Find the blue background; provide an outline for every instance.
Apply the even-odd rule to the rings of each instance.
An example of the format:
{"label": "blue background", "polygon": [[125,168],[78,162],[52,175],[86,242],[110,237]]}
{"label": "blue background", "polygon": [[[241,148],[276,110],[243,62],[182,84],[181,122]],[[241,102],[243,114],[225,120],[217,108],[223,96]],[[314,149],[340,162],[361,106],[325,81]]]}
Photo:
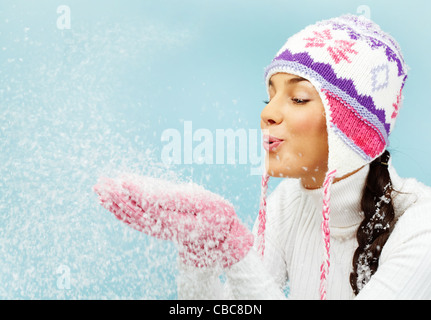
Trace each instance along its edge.
{"label": "blue background", "polygon": [[[258,213],[260,176],[250,174],[250,165],[238,164],[211,165],[183,164],[167,167],[161,163],[162,134],[165,129],[176,129],[183,135],[184,121],[192,121],[193,129],[206,128],[215,135],[215,129],[258,130],[263,102],[267,97],[263,81],[263,70],[287,38],[309,24],[345,13],[360,14],[358,7],[367,5],[372,19],[397,39],[411,68],[404,92],[404,106],[390,140],[394,164],[401,176],[414,177],[431,186],[430,151],[430,126],[431,110],[429,102],[431,65],[429,61],[431,20],[431,5],[429,1],[286,1],[224,1],[159,1],[0,1],[0,299],[176,299],[176,252],[172,244],[150,238],[123,225],[99,205],[91,188],[100,175],[113,175],[121,171],[130,171],[168,178],[178,175],[187,180],[192,180],[225,197],[234,204],[241,219],[250,227]],[[71,29],[57,29],[59,5],[68,5],[71,11]],[[281,180],[272,178],[270,190]]]}

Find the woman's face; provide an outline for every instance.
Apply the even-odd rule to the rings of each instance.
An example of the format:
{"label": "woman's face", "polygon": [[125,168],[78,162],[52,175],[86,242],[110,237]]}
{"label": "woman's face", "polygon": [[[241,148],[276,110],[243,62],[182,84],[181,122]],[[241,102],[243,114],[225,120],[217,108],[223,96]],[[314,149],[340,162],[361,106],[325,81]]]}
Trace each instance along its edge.
{"label": "woman's face", "polygon": [[[264,146],[267,152],[266,165],[268,174],[275,177],[289,177],[301,179],[303,186],[307,188],[317,188],[322,186],[327,169],[328,147],[326,122],[323,104],[317,91],[309,81],[295,75],[284,73],[277,73],[270,78],[269,87],[270,100],[261,113],[261,126],[264,136]],[[265,139],[267,133],[269,138]]]}

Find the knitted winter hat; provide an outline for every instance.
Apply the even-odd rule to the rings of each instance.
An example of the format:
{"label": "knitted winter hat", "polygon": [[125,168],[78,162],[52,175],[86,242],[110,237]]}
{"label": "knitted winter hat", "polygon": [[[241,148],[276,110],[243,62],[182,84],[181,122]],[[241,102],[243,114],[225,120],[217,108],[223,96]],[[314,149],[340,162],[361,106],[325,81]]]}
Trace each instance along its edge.
{"label": "knitted winter hat", "polygon": [[[382,154],[389,144],[388,137],[392,130],[401,105],[402,91],[407,75],[407,66],[404,62],[399,46],[391,36],[383,32],[377,24],[362,16],[344,15],[339,17],[319,22],[304,29],[288,39],[265,70],[265,82],[267,86],[272,75],[280,72],[294,74],[309,80],[319,93],[325,109],[329,146],[328,169],[323,186],[322,232],[325,256],[321,268],[321,284],[320,291],[322,300],[326,298],[326,280],[329,268],[329,234],[330,186],[335,177],[341,177],[369,163]],[[258,234],[260,239],[259,248],[263,255],[264,247],[265,215],[266,207],[266,190],[269,176],[265,173],[262,178],[262,191]]]}

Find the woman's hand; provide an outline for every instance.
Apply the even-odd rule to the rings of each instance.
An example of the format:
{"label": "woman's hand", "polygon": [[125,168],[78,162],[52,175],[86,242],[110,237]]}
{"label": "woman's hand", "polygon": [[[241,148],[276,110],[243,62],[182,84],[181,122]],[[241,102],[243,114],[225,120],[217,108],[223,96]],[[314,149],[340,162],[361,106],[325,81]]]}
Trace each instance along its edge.
{"label": "woman's hand", "polygon": [[253,235],[240,221],[230,203],[221,197],[193,183],[179,183],[148,177],[133,175],[123,175],[115,179],[101,178],[93,189],[98,194],[101,205],[112,213],[120,220],[137,230],[160,239],[174,241],[178,246],[180,257],[185,264],[200,267],[208,267],[218,265],[228,267],[242,259],[247,254],[253,243]]}

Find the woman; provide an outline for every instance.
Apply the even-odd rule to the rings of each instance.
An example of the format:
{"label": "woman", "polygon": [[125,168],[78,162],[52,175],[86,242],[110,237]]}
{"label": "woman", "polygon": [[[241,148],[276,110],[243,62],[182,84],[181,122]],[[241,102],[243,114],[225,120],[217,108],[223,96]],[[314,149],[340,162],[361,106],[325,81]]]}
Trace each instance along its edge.
{"label": "woman", "polygon": [[[261,125],[264,135],[264,146],[267,151],[266,172],[262,178],[261,205],[253,236],[239,221],[231,205],[221,198],[195,185],[183,185],[149,178],[127,176],[116,179],[103,179],[95,188],[104,206],[119,218],[138,230],[159,238],[172,240],[177,243],[180,255],[179,297],[206,299],[226,298],[249,299],[284,299],[286,284],[291,299],[393,299],[398,298],[431,299],[431,189],[413,179],[400,179],[390,162],[388,140],[401,106],[402,90],[407,77],[407,70],[398,43],[375,24],[363,17],[346,15],[309,26],[288,39],[264,72],[269,98],[261,114]],[[269,176],[286,178],[266,200],[266,192]],[[219,278],[221,270],[225,273],[227,281],[221,285]]]}

